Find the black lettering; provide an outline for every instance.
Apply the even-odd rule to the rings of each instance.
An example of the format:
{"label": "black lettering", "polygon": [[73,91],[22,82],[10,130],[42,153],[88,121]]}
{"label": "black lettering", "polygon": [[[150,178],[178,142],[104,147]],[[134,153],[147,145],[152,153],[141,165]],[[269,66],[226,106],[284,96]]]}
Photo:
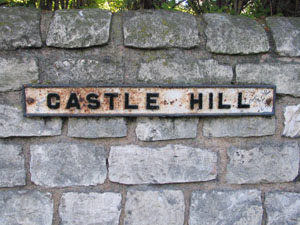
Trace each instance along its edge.
{"label": "black lettering", "polygon": [[118,93],[105,93],[104,95],[105,97],[109,97],[109,109],[112,110],[114,109],[114,98],[117,97],[118,97]]}
{"label": "black lettering", "polygon": [[159,106],[157,105],[153,105],[151,104],[156,104],[157,102],[157,100],[152,98],[157,98],[159,97],[159,93],[147,93],[146,96],[146,109],[153,110],[158,110],[159,108]]}
{"label": "black lettering", "polygon": [[242,92],[238,93],[238,108],[250,108],[250,105],[248,104],[242,104],[242,93],[240,93]]}
{"label": "black lettering", "polygon": [[[47,96],[47,104],[48,108],[53,109],[58,109],[60,106],[60,96],[56,93],[49,93]],[[53,106],[52,102],[54,98],[55,99],[55,103]]]}
{"label": "black lettering", "polygon": [[194,99],[194,95],[195,94],[191,93],[190,106],[190,107],[193,111],[194,107],[195,106],[193,105],[198,104],[198,109],[202,109],[203,100],[203,96],[202,93],[199,93],[198,95],[198,99]]}
{"label": "black lettering", "polygon": [[76,93],[71,93],[69,99],[67,103],[66,109],[71,109],[69,108],[76,107],[78,109],[80,109],[80,106]]}
{"label": "black lettering", "polygon": [[86,96],[86,100],[91,104],[88,104],[88,108],[92,109],[96,109],[100,108],[100,101],[96,98],[100,97],[96,94],[94,93],[90,93]]}
{"label": "black lettering", "polygon": [[213,109],[213,93],[209,93],[209,109]]}
{"label": "black lettering", "polygon": [[219,93],[218,95],[219,99],[218,100],[218,108],[221,109],[230,109],[231,107],[231,105],[227,104],[223,104],[223,93]]}
{"label": "black lettering", "polygon": [[125,93],[125,109],[138,109],[138,105],[130,105],[129,100],[129,93]]}

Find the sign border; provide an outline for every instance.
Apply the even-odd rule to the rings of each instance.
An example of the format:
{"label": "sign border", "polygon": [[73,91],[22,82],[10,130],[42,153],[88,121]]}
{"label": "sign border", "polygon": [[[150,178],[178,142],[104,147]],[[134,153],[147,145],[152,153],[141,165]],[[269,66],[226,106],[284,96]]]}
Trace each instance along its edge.
{"label": "sign border", "polygon": [[[177,84],[105,84],[93,85],[89,84],[85,85],[81,84],[52,84],[48,85],[44,84],[30,84],[22,86],[22,91],[23,113],[24,117],[79,117],[83,118],[84,117],[171,117],[214,117],[251,116],[275,116],[276,94],[276,85],[267,85],[261,84],[257,85],[253,84],[241,85],[243,84],[235,85],[223,85],[211,84],[191,85],[185,84],[181,85]],[[250,113],[211,113],[199,114],[181,113],[167,114],[169,115],[159,113],[153,114],[126,113],[122,114],[114,113],[116,114],[69,114],[65,113],[59,114],[33,113],[26,113],[26,106],[25,89],[28,88],[64,88],[64,87],[68,88],[72,87],[77,88],[114,88],[153,88],[269,88],[274,90],[273,101],[273,105],[272,112]]]}

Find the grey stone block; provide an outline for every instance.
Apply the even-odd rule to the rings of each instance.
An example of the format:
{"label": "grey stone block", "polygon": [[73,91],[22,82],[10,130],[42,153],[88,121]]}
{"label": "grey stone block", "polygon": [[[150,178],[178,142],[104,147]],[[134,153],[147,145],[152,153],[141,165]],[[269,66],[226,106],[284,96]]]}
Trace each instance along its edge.
{"label": "grey stone block", "polygon": [[289,137],[295,138],[300,137],[300,122],[298,118],[300,117],[300,105],[295,105],[293,106],[286,106],[284,109],[284,117],[285,119],[284,124],[284,128],[283,135]]}
{"label": "grey stone block", "polygon": [[56,143],[52,144],[47,144],[33,145],[30,147],[31,155],[30,171],[32,180],[35,184],[50,187],[62,187],[80,185],[86,186],[104,183],[107,174],[106,165],[106,161],[104,149],[102,146],[98,146],[86,144]]}
{"label": "grey stone block", "polygon": [[276,90],[278,94],[287,94],[299,97],[300,95],[300,63],[262,63],[260,64],[238,64],[236,67],[236,72],[237,76],[236,80],[238,83],[249,84],[271,84],[276,85]]}
{"label": "grey stone block", "polygon": [[179,139],[194,138],[197,136],[198,118],[148,118],[144,117],[139,119],[138,117],[136,130],[136,134],[139,140],[146,141],[171,140],[174,139]]}
{"label": "grey stone block", "polygon": [[127,134],[127,127],[126,120],[123,118],[96,118],[98,119],[90,118],[85,119],[83,118],[70,118],[68,122],[68,136],[74,137],[91,138],[115,137],[125,137]]}
{"label": "grey stone block", "polygon": [[24,156],[22,152],[22,147],[17,145],[14,145],[0,144],[0,187],[10,187],[24,185],[26,184],[25,179],[26,181],[25,163]]}
{"label": "grey stone block", "polygon": [[185,210],[184,199],[183,193],[181,191],[169,190],[165,190],[161,191],[129,191],[126,197],[125,212],[124,225],[161,225],[184,225],[184,214]]}
{"label": "grey stone block", "polygon": [[119,225],[119,219],[121,212],[121,202],[122,198],[120,193],[108,193],[110,192],[102,193],[80,193],[70,192],[68,193],[64,193],[62,196],[59,208],[59,212],[61,219],[61,224],[66,225],[77,225],[88,224],[115,225]]}
{"label": "grey stone block", "polygon": [[216,84],[230,84],[232,80],[233,76],[233,71],[231,66],[227,65],[223,65],[212,59],[206,60],[199,60],[194,62],[188,61],[183,59],[179,61],[172,61],[165,59],[159,59],[154,61],[141,64],[138,73],[138,80],[149,83],[176,83],[183,84],[181,83],[193,84],[197,83]]}
{"label": "grey stone block", "polygon": [[275,135],[275,117],[229,117],[227,118],[205,118],[203,125],[203,135],[207,137],[243,137],[258,136]]}
{"label": "grey stone block", "polygon": [[225,225],[246,225],[261,225],[262,221],[263,210],[262,206],[261,197],[261,192],[257,190],[239,190],[235,191],[212,191],[208,192],[204,191],[197,191],[192,193],[190,210],[189,225],[216,225],[220,224]]}
{"label": "grey stone block", "polygon": [[235,16],[224,14],[204,14],[204,19],[208,24],[205,30],[205,33],[207,37],[207,41],[206,46],[208,51],[216,53],[229,54],[247,54],[265,52],[269,51],[269,44],[267,35],[264,29],[259,23],[254,20],[244,16]]}
{"label": "grey stone block", "polygon": [[53,201],[50,193],[43,193],[36,191],[0,191],[0,224],[3,225],[52,225],[53,209]]}
{"label": "grey stone block", "polygon": [[173,11],[155,10],[148,10],[141,12],[130,12],[124,20],[123,24],[124,42],[125,46],[140,48],[158,48],[173,47],[190,48],[198,45],[200,41],[198,34],[197,23],[195,17],[189,14],[180,12]]}
{"label": "grey stone block", "polygon": [[280,225],[284,224],[291,225],[298,225],[300,220],[300,194],[298,193],[286,192],[272,192],[270,193],[266,193],[265,202],[267,218],[267,225]]}
{"label": "grey stone block", "polygon": [[47,46],[51,46],[65,48],[77,48],[88,47],[98,45],[102,45],[107,43],[109,38],[110,26],[112,13],[111,12],[98,9],[85,9],[83,10],[57,10],[55,13],[54,18],[51,22],[46,41]]}
{"label": "grey stone block", "polygon": [[57,83],[62,84],[60,83],[71,84],[86,84],[105,83],[122,82],[123,78],[122,72],[119,68],[117,62],[105,61],[101,61],[90,59],[66,59],[60,60],[55,62],[47,68],[46,73],[46,78],[47,82],[53,83]]}
{"label": "grey stone block", "polygon": [[13,49],[20,48],[37,47],[41,47],[42,43],[40,33],[40,11],[36,9],[32,8],[18,7],[0,7],[0,49]]}
{"label": "grey stone block", "polygon": [[22,59],[14,58],[0,58],[0,92],[7,91],[20,90],[24,84],[36,83],[38,81],[39,77],[37,62],[35,58],[33,58],[23,57]]}
{"label": "grey stone block", "polygon": [[231,147],[227,152],[229,158],[227,166],[226,180],[230,183],[244,184],[247,183],[256,183],[289,182],[294,180],[297,176],[300,162],[299,157],[299,147],[297,142],[273,143],[275,142],[269,143],[260,143],[259,145],[242,148]]}
{"label": "grey stone block", "polygon": [[217,157],[216,153],[205,149],[195,148],[179,145],[170,145],[160,148],[147,148],[134,145],[129,145],[127,146],[115,146],[111,147],[109,159],[109,179],[114,182],[126,184],[138,184],[157,183],[161,184],[168,183],[182,183],[189,182],[206,181],[215,179],[217,175]]}
{"label": "grey stone block", "polygon": [[300,19],[295,17],[268,17],[266,20],[269,27],[270,27],[275,42],[276,50],[277,53],[282,56],[300,56]]}
{"label": "grey stone block", "polygon": [[14,137],[14,136],[18,137],[41,136],[52,136],[61,135],[62,123],[61,119],[51,119],[29,118],[25,118],[21,109],[17,107],[14,107],[0,104],[0,137]]}

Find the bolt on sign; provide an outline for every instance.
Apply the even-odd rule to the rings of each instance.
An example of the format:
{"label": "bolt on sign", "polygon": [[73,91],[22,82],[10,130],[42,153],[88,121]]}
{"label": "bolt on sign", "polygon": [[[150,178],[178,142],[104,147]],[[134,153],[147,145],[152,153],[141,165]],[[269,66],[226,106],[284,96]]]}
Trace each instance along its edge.
{"label": "bolt on sign", "polygon": [[150,86],[146,85],[117,85],[113,86],[109,85],[97,86],[70,86],[48,85],[26,85],[23,87],[24,99],[24,116],[39,116],[43,117],[56,116],[62,117],[75,116],[85,117],[96,116],[166,116],[170,117],[183,116],[222,116],[274,115],[275,111],[275,86],[267,85],[245,85],[241,86],[203,85],[196,86],[162,85],[154,85]]}

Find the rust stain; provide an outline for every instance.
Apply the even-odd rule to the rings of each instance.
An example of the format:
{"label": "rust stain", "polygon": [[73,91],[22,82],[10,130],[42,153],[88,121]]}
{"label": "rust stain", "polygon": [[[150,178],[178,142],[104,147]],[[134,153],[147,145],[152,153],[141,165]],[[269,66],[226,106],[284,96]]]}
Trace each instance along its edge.
{"label": "rust stain", "polygon": [[266,105],[270,106],[270,105],[272,102],[272,98],[268,98],[266,101]]}
{"label": "rust stain", "polygon": [[26,101],[29,105],[33,104],[35,101],[33,98],[29,97],[28,97]]}

